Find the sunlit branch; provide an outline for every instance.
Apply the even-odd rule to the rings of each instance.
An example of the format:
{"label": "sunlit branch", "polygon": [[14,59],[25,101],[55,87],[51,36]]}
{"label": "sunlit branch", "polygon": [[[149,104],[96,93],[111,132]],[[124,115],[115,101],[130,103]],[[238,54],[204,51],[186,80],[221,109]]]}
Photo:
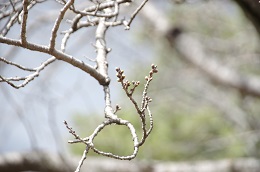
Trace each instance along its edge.
{"label": "sunlit branch", "polygon": [[74,3],[74,0],[69,0],[66,4],[60,11],[60,13],[57,19],[56,20],[52,30],[52,33],[50,41],[50,48],[51,52],[55,47],[55,45],[57,34],[57,32],[59,28],[61,22],[66,12],[69,8],[71,5],[72,4]]}

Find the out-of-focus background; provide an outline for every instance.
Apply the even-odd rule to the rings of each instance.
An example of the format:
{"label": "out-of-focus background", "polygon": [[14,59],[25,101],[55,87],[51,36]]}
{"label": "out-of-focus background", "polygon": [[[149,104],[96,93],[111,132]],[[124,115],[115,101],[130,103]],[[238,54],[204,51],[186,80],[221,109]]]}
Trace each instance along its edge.
{"label": "out-of-focus background", "polygon": [[[260,155],[260,96],[226,83],[233,80],[224,81],[207,72],[208,62],[217,66],[214,71],[216,75],[225,76],[225,71],[232,71],[235,81],[243,81],[246,85],[251,82],[257,86],[260,81],[260,49],[258,28],[256,23],[260,21],[251,20],[251,10],[244,12],[243,1],[219,0],[165,0],[161,1],[151,0],[134,21],[129,31],[124,30],[122,26],[111,28],[107,35],[107,45],[113,50],[109,54],[109,74],[111,78],[111,92],[113,104],[119,104],[123,109],[117,113],[123,118],[129,119],[138,127],[139,122],[133,107],[116,80],[114,67],[119,67],[125,70],[125,74],[129,80],[139,80],[143,85],[145,75],[149,73],[151,63],[158,64],[159,73],[155,76],[148,93],[153,100],[150,107],[154,117],[154,130],[143,147],[139,151],[137,159],[147,163],[154,160],[163,161],[190,161],[250,158],[258,159]],[[0,156],[13,152],[30,152],[36,150],[62,154],[68,156],[81,156],[85,146],[79,144],[69,145],[66,140],[73,139],[63,124],[63,120],[67,120],[82,137],[88,136],[103,119],[104,98],[102,88],[91,76],[61,61],[57,61],[42,72],[39,77],[24,88],[17,90],[4,83],[0,83]],[[29,40],[37,43],[48,44],[51,29],[61,5],[54,1],[47,1],[36,6],[29,13],[28,35]],[[112,126],[102,132],[95,141],[99,149],[124,155],[128,155],[132,150],[131,134],[124,127]],[[156,23],[163,28],[162,17],[167,24],[190,35],[197,44],[181,44],[186,52],[192,51],[198,44],[207,61],[198,64],[186,57],[177,49],[177,45],[169,46],[167,38],[156,27]],[[95,28],[81,29],[69,39],[67,52],[81,59],[88,57],[95,58],[95,50],[91,44],[95,41]],[[49,56],[40,53],[33,52],[19,48],[0,44],[0,56],[30,67],[36,66]],[[0,71],[2,76],[13,76],[27,74],[0,62]],[[12,28],[7,36],[13,38],[17,38],[21,28],[17,25]],[[142,88],[135,92],[135,98],[140,99]],[[191,53],[195,58],[201,56],[200,51],[195,51]],[[67,30],[70,26],[64,22],[61,29]],[[91,152],[89,156],[101,157]],[[59,42],[63,36],[58,36]],[[260,3],[256,8],[260,10]],[[163,15],[160,17],[152,14]],[[64,17],[70,18],[70,14]]]}

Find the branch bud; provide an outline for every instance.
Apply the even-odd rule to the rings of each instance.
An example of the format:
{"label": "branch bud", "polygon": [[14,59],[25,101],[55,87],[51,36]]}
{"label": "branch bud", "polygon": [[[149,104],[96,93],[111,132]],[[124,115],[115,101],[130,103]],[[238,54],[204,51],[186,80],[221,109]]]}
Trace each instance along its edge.
{"label": "branch bud", "polygon": [[114,69],[118,72],[121,70],[119,69],[121,68],[117,67]]}

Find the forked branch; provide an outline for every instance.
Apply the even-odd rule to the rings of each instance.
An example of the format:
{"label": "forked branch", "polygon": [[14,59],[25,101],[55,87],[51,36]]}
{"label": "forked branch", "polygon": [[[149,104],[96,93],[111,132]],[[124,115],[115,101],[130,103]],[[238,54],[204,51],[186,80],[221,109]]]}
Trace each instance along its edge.
{"label": "forked branch", "polygon": [[[139,141],[136,130],[131,122],[118,117],[113,113],[118,110],[119,106],[117,105],[114,111],[112,107],[110,98],[109,87],[104,87],[106,105],[105,108],[105,116],[107,119],[102,123],[95,129],[91,135],[85,138],[81,138],[72,128],[68,126],[67,122],[65,120],[64,123],[69,131],[74,137],[76,140],[68,142],[72,144],[75,143],[82,143],[86,145],[86,149],[83,154],[81,163],[79,163],[79,170],[82,164],[86,158],[86,154],[88,153],[89,149],[91,149],[98,154],[109,157],[122,160],[130,160],[136,157],[140,146],[142,146],[145,141],[151,132],[153,127],[153,120],[151,112],[149,108],[149,103],[153,100],[147,96],[147,92],[149,87],[149,85],[153,78],[153,75],[158,72],[156,65],[152,65],[152,69],[149,73],[149,75],[145,77],[146,82],[145,87],[143,91],[143,95],[140,107],[137,103],[133,96],[134,90],[139,86],[140,82],[138,81],[133,81],[132,84],[127,80],[125,78],[124,71],[119,68],[116,68],[118,80],[121,84],[127,96],[133,104],[138,114],[142,127],[142,137]],[[112,124],[125,125],[129,129],[133,139],[133,145],[134,149],[131,155],[126,156],[122,156],[114,154],[110,152],[105,152],[97,149],[93,142],[96,136],[107,126]],[[149,121],[149,129],[146,128],[147,118]],[[148,112],[148,117],[146,117],[146,112]]]}
{"label": "forked branch", "polygon": [[[37,77],[38,77],[41,71],[50,64],[54,62],[57,59],[54,57],[52,57],[47,60],[41,64],[41,65],[36,68],[27,68],[13,62],[7,60],[1,57],[0,56],[0,61],[4,62],[4,63],[12,65],[22,70],[26,71],[33,72],[33,73],[27,76],[23,77],[2,77],[0,74],[0,82],[5,82],[12,86],[13,87],[17,89],[21,88],[25,86],[30,82],[32,81]],[[17,82],[19,81],[23,81],[22,83],[18,85],[13,82]]]}
{"label": "forked branch", "polygon": [[[87,146],[83,153],[82,157],[76,170],[78,172],[86,158],[90,149],[99,154],[121,160],[130,160],[136,157],[140,146],[142,146],[152,130],[153,126],[153,120],[151,112],[149,109],[149,103],[153,100],[147,96],[148,88],[154,74],[158,72],[156,65],[153,65],[149,75],[145,77],[146,83],[142,95],[142,99],[139,105],[133,96],[140,83],[139,81],[128,82],[125,78],[124,71],[119,68],[116,68],[118,80],[121,84],[124,91],[136,110],[142,127],[142,136],[139,137],[136,133],[136,129],[130,121],[119,118],[116,114],[120,109],[118,105],[114,108],[112,107],[110,91],[110,79],[108,73],[108,65],[107,56],[111,49],[107,47],[106,41],[105,37],[108,29],[113,26],[122,26],[129,29],[132,22],[137,15],[147,2],[149,0],[144,0],[135,10],[128,20],[124,18],[118,19],[120,15],[120,7],[122,4],[131,3],[133,0],[105,0],[101,2],[97,1],[93,4],[84,8],[75,6],[74,0],[55,0],[62,6],[58,15],[53,25],[50,38],[49,45],[41,45],[28,41],[27,27],[30,10],[34,5],[45,0],[18,0],[17,4],[10,0],[7,8],[11,10],[7,13],[0,13],[0,20],[6,18],[9,13],[10,18],[0,31],[0,43],[39,52],[50,55],[51,57],[35,68],[26,67],[11,61],[8,58],[0,57],[0,62],[13,66],[19,69],[31,73],[27,76],[21,77],[5,77],[0,74],[0,82],[5,82],[15,88],[20,88],[25,86],[41,74],[39,73],[57,59],[70,64],[89,74],[98,81],[103,88],[105,105],[104,110],[104,121],[99,125],[96,128],[90,136],[82,138],[70,127],[65,120],[64,123],[69,132],[74,136],[75,140],[68,143],[82,143]],[[133,151],[131,155],[125,156],[121,156],[99,150],[95,146],[93,142],[96,136],[107,126],[112,124],[123,125],[129,129],[133,140]],[[92,61],[96,62],[96,67],[92,66],[72,55],[66,53],[66,47],[71,35],[80,29],[90,27],[96,27],[95,40],[96,58]],[[68,23],[72,25],[67,30],[60,32],[64,34],[60,45],[60,49],[57,48],[58,33],[64,17],[69,10],[74,15],[73,19]],[[16,23],[20,24],[20,39],[13,39],[6,37],[10,29]],[[149,122],[149,127],[146,126]]]}

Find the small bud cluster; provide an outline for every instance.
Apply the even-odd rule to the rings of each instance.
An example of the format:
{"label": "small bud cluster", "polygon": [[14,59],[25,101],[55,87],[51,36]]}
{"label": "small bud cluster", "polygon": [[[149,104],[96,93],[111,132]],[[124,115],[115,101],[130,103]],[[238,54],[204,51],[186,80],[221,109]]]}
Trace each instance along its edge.
{"label": "small bud cluster", "polygon": [[136,87],[138,87],[140,85],[140,81],[132,81],[133,88],[131,89],[130,90],[130,94],[132,95]]}
{"label": "small bud cluster", "polygon": [[115,109],[114,114],[120,110],[121,110],[121,108],[117,103]]}
{"label": "small bud cluster", "polygon": [[151,98],[147,96],[145,98],[148,102],[152,102],[152,98]]}
{"label": "small bud cluster", "polygon": [[117,81],[120,82],[121,82],[125,79],[125,75],[123,74],[124,72],[124,70],[121,70],[118,66],[116,69],[117,73],[116,76],[118,77]]}
{"label": "small bud cluster", "polygon": [[[124,81],[125,77],[124,73],[123,75],[124,71],[124,70],[119,69],[121,68],[116,68],[117,73],[116,75],[118,79],[116,80],[119,82],[121,82],[124,89],[127,90],[128,94],[131,95],[132,95],[135,90],[135,88],[139,86],[140,85],[140,81],[134,81],[130,82],[127,80]],[[129,88],[132,84],[133,86],[129,91]]]}
{"label": "small bud cluster", "polygon": [[146,81],[150,81],[154,78],[152,78],[154,73],[157,73],[158,72],[157,67],[158,66],[153,64],[151,65],[152,69],[149,73],[149,78],[147,75],[145,78]]}

